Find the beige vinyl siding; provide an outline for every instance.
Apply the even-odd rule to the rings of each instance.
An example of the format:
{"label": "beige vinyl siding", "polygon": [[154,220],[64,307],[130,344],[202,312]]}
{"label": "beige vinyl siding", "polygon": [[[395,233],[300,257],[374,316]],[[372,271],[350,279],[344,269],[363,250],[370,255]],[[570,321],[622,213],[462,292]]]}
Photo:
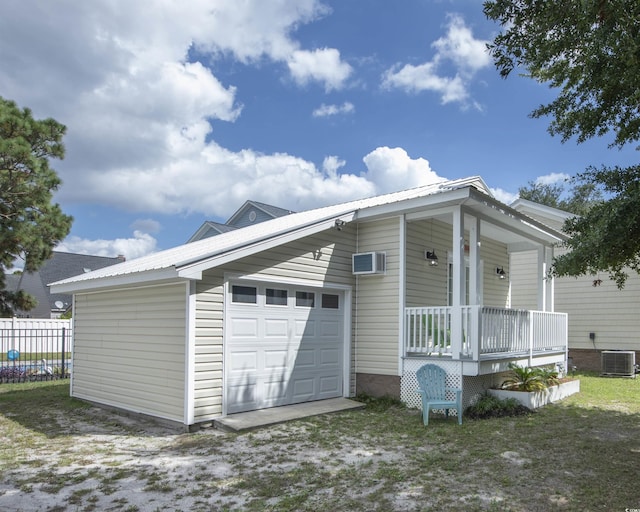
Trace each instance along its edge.
{"label": "beige vinyl siding", "polygon": [[511,286],[511,308],[520,309],[538,310],[538,281],[537,276],[538,262],[538,251],[524,251],[510,254],[510,262],[511,272],[510,276]]}
{"label": "beige vinyl siding", "polygon": [[186,296],[185,284],[168,285],[127,289],[96,293],[79,294],[75,295],[73,372],[72,391],[73,396],[124,409],[177,421],[184,423]]}
{"label": "beige vinyl siding", "polygon": [[[640,295],[640,276],[631,274],[624,289],[620,290],[606,275],[600,277],[602,283],[594,288],[593,281],[597,276],[587,276],[556,279],[556,311],[568,312],[569,326],[569,347],[579,349],[618,350],[640,350],[640,315],[638,306]],[[595,344],[589,338],[589,332],[595,333]]]}
{"label": "beige vinyl siding", "polygon": [[400,325],[398,321],[399,299],[399,275],[400,263],[399,242],[400,226],[398,217],[380,221],[360,224],[358,228],[358,252],[369,252],[373,251],[386,253],[386,275],[357,276],[356,284],[354,321],[356,353],[356,372],[361,373],[388,375],[399,375],[398,360],[398,337]]}
{"label": "beige vinyl siding", "polygon": [[[433,306],[447,306],[448,255],[452,252],[452,229],[451,225],[436,221],[423,220],[408,224],[406,248],[407,268],[406,303],[407,307]],[[480,257],[484,264],[483,275],[483,305],[504,307],[508,303],[509,281],[497,279],[496,267],[504,267],[505,272],[509,273],[509,265],[506,245],[481,236],[481,246]],[[436,251],[439,263],[435,268],[423,257],[426,249]]]}
{"label": "beige vinyl siding", "polygon": [[[483,272],[483,305],[501,307],[506,307],[508,303],[509,291],[509,279],[511,272],[509,265],[509,258],[506,244],[481,237],[481,244],[480,257],[483,262],[484,267]],[[496,270],[498,267],[502,267],[507,274],[507,278],[502,280],[497,277]]]}
{"label": "beige vinyl siding", "polygon": [[[447,254],[451,250],[452,238],[451,226],[442,222],[427,220],[407,224],[406,241],[406,307],[447,306]],[[424,256],[426,250],[435,250],[439,262],[438,266],[431,266]]]}
{"label": "beige vinyl siding", "polygon": [[[205,272],[202,281],[197,284],[196,307],[196,327],[195,400],[194,409],[195,421],[200,422],[222,415],[223,347],[224,278],[225,274],[256,275],[275,280],[300,279],[349,286],[353,286],[354,280],[351,271],[351,256],[355,249],[355,228],[347,225],[341,232],[333,229],[262,252]],[[351,378],[351,392],[355,393],[355,381]]]}

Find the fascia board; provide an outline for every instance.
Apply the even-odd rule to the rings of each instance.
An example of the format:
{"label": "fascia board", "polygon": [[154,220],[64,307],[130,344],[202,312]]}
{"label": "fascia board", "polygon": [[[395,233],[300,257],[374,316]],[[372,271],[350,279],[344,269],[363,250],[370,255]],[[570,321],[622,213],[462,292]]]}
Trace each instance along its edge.
{"label": "fascia board", "polygon": [[96,279],[91,279],[62,284],[54,284],[49,285],[52,293],[63,293],[67,294],[111,288],[137,284],[142,284],[152,282],[175,280],[180,278],[174,267],[126,274]]}
{"label": "fascia board", "polygon": [[[568,237],[562,233],[553,229],[518,211],[490,197],[476,191],[471,191],[471,198],[476,202],[484,205],[490,208],[494,211],[502,214],[506,217],[510,217],[517,221],[522,225],[528,226],[531,230],[513,226],[507,221],[501,223],[505,229],[509,229],[531,237],[532,235],[536,238],[543,244],[566,241]],[[486,215],[486,220],[496,224],[501,222],[490,215]]]}
{"label": "fascia board", "polygon": [[574,217],[577,215],[559,209],[524,199],[519,198],[513,202],[510,206],[520,212],[526,215],[527,214],[527,210],[539,213],[539,214],[559,221],[563,221]]}
{"label": "fascia board", "polygon": [[177,268],[177,272],[179,277],[190,279],[201,279],[203,271],[276,247],[320,232],[328,229],[334,226],[337,219],[347,222],[351,222],[355,216],[355,212],[351,211],[340,215],[335,215],[328,219],[298,228],[294,230],[285,232],[271,236],[263,240],[253,242],[248,245],[244,245],[237,248],[226,251],[222,254],[211,257],[191,263],[184,264]]}
{"label": "fascia board", "polygon": [[437,205],[447,205],[461,203],[468,199],[472,187],[466,187],[462,188],[438,192],[420,197],[394,202],[372,207],[358,211],[357,220],[372,220],[389,216],[394,216],[402,214],[410,214],[425,208]]}

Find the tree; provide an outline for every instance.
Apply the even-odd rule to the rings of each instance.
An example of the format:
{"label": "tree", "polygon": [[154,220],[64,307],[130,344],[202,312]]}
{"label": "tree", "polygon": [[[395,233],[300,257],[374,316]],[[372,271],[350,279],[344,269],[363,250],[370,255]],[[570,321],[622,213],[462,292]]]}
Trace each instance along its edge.
{"label": "tree", "polygon": [[566,194],[564,185],[560,184],[544,184],[533,182],[529,182],[526,186],[519,189],[518,194],[520,198],[525,199],[571,213],[582,216],[586,215],[591,208],[602,201],[602,192],[592,183],[577,183]]}
{"label": "tree", "polygon": [[[561,136],[563,143],[575,137],[578,144],[592,138],[613,134],[610,147],[622,147],[640,139],[640,88],[637,83],[640,72],[640,3],[636,0],[487,0],[484,4],[484,15],[502,25],[503,30],[489,46],[497,68],[505,79],[515,69],[523,69],[528,76],[559,91],[556,99],[533,110],[531,117],[552,116],[549,133]],[[569,220],[563,228],[571,238],[568,242],[569,251],[555,259],[552,271],[556,276],[575,276],[608,272],[621,289],[625,284],[627,267],[640,273],[640,164],[629,167],[598,168],[593,166],[575,176],[576,182],[596,188],[606,199],[591,207],[579,217]]]}
{"label": "tree", "polygon": [[5,290],[5,275],[17,259],[24,260],[24,272],[34,271],[51,256],[53,249],[69,232],[73,218],[64,214],[59,205],[52,203],[52,193],[57,189],[61,182],[56,173],[49,165],[49,158],[64,158],[64,147],[61,140],[67,128],[53,119],[35,120],[29,108],[19,109],[15,102],[0,98],[0,316],[9,316],[20,310],[31,310],[36,304],[35,300],[24,291]]}

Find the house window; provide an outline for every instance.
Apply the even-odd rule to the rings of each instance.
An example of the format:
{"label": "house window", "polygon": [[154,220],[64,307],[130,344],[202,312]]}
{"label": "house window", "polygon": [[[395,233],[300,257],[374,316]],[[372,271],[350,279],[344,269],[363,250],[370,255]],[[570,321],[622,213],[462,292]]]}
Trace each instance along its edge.
{"label": "house window", "polygon": [[328,294],[322,293],[322,303],[321,305],[323,309],[339,309],[339,295],[335,294]]}
{"label": "house window", "polygon": [[287,302],[288,294],[287,290],[276,289],[266,288],[266,305],[287,306]]}
{"label": "house window", "polygon": [[257,287],[244,286],[234,285],[232,287],[232,302],[236,303],[253,304],[257,303]]}
{"label": "house window", "polygon": [[296,307],[306,307],[311,308],[315,307],[315,293],[312,292],[296,291]]}

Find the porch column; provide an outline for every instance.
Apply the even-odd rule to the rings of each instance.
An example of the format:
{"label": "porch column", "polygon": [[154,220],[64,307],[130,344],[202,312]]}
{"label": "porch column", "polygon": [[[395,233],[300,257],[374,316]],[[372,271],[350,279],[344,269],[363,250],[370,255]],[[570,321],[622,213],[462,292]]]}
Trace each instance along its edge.
{"label": "porch column", "polygon": [[548,271],[551,267],[553,260],[553,247],[549,246],[539,246],[537,253],[537,264],[538,286],[538,310],[554,312],[554,279],[547,276]]}
{"label": "porch column", "polygon": [[469,305],[479,305],[481,302],[480,291],[481,293],[480,280],[481,273],[480,268],[481,263],[480,258],[480,218],[473,216],[470,218],[469,229]]}
{"label": "porch column", "polygon": [[545,258],[544,256],[545,250],[544,246],[539,246],[537,250],[537,268],[536,272],[537,280],[537,308],[540,312],[545,310],[545,302],[546,292],[545,287],[546,282],[545,277]]}
{"label": "porch column", "polygon": [[452,279],[453,283],[452,298],[451,339],[451,351],[454,358],[460,358],[462,350],[462,311],[461,307],[464,302],[465,292],[465,275],[464,250],[464,213],[461,206],[457,206],[453,212],[453,238],[452,242],[453,252],[453,260]]}
{"label": "porch column", "polygon": [[545,311],[553,312],[555,311],[554,296],[554,278],[547,275],[553,263],[554,251],[553,246],[548,246],[550,247],[545,247],[545,263],[544,267],[545,297]]}

